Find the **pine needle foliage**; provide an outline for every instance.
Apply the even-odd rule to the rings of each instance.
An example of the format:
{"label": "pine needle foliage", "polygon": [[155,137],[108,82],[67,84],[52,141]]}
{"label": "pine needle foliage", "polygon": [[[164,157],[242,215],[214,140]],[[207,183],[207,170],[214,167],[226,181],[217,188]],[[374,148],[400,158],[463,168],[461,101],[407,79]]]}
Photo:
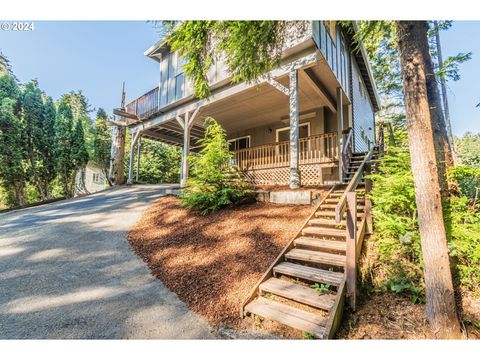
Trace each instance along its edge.
{"label": "pine needle foliage", "polygon": [[195,95],[200,98],[207,98],[210,94],[207,74],[212,65],[222,57],[234,82],[245,81],[249,82],[254,80],[279,64],[283,46],[286,38],[286,21],[183,21],[172,27],[171,21],[164,25],[168,29],[165,42],[187,62],[184,66],[186,77],[192,81]]}
{"label": "pine needle foliage", "polygon": [[233,155],[229,150],[229,146],[225,131],[213,118],[209,117],[206,120],[206,128],[204,138],[199,141],[202,148],[197,156],[190,156],[189,161],[191,164],[191,174],[188,181],[188,187],[182,190],[181,195],[181,204],[193,210],[199,211],[204,215],[220,209],[224,207],[238,204],[248,197],[252,193],[247,184],[243,179],[240,173],[232,163]]}

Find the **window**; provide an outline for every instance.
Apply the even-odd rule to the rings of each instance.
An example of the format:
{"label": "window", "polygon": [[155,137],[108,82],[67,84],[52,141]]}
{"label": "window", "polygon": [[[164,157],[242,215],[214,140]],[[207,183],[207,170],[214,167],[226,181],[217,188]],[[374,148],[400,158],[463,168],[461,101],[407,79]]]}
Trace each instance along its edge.
{"label": "window", "polygon": [[[284,127],[286,128],[281,128],[276,130],[276,142],[280,142],[287,141],[290,139],[290,127]],[[299,124],[299,138],[302,138],[310,136],[310,122],[307,122]]]}
{"label": "window", "polygon": [[237,138],[234,139],[228,140],[229,144],[229,149],[230,151],[234,151],[243,149],[251,147],[250,146],[250,136],[246,136]]}
{"label": "window", "polygon": [[177,60],[175,76],[175,99],[178,100],[182,98],[183,98],[185,91],[185,81],[184,68],[183,68],[186,63],[186,59],[179,56],[177,56]]}
{"label": "window", "polygon": [[97,173],[93,173],[92,175],[92,179],[94,183],[102,183],[104,182],[104,178],[103,174]]}
{"label": "window", "polygon": [[175,77],[175,99],[178,100],[182,98],[184,93],[184,73],[181,73]]}

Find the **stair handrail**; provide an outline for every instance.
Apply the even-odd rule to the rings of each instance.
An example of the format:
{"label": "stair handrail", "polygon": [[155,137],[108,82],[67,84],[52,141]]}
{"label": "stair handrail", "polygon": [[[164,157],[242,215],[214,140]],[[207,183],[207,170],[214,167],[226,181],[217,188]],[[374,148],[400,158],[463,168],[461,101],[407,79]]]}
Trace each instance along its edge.
{"label": "stair handrail", "polygon": [[345,173],[347,168],[347,164],[349,163],[352,156],[353,150],[353,130],[354,129],[350,128],[348,130],[346,139],[342,148],[341,156],[342,176],[343,177]]}
{"label": "stair handrail", "polygon": [[367,153],[359,167],[352,178],[348,184],[337,205],[335,211],[335,219],[336,223],[340,223],[346,208],[347,198],[347,193],[355,190],[359,183],[362,178],[366,164],[370,161],[373,155],[375,149],[374,147]]}

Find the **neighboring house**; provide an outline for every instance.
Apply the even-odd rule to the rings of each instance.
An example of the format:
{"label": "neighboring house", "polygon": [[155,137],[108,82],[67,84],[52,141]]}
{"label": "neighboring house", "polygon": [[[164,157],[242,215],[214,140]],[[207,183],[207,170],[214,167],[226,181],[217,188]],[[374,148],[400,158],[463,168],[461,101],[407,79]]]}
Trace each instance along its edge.
{"label": "neighboring house", "polygon": [[103,190],[108,187],[108,183],[104,172],[102,167],[92,163],[88,163],[84,169],[77,171],[75,182],[75,195],[79,195],[93,193]]}
{"label": "neighboring house", "polygon": [[236,163],[249,179],[258,184],[290,185],[291,189],[303,185],[317,185],[338,182],[345,179],[346,165],[352,152],[367,151],[375,142],[374,113],[378,110],[379,102],[373,78],[363,45],[358,43],[336,21],[292,21],[289,25],[289,39],[283,53],[280,67],[252,83],[233,83],[220,58],[208,73],[212,95],[208,100],[200,100],[192,96],[192,85],[185,77],[182,59],[162,41],[145,51],[145,55],[159,63],[159,86],[129,103],[122,109],[116,109],[115,114],[120,115],[122,124],[129,127],[132,137],[130,153],[129,183],[132,183],[135,148],[140,137],[144,137],[183,147],[182,172],[182,186],[188,175],[187,154],[197,149],[197,140],[204,135],[203,121],[205,117],[212,116],[225,128]]}

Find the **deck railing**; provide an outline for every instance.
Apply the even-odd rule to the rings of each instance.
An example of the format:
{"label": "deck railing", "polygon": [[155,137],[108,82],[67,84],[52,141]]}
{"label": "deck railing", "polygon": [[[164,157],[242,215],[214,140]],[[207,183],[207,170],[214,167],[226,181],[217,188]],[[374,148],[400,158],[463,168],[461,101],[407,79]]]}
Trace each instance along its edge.
{"label": "deck railing", "polygon": [[125,111],[133,115],[136,115],[139,119],[146,118],[153,115],[158,112],[160,107],[159,98],[159,87],[156,87],[145,94],[126,105]]}
{"label": "deck railing", "polygon": [[[241,170],[249,170],[273,168],[284,167],[289,166],[290,152],[290,145],[289,141],[263,145],[234,151],[234,160]],[[299,139],[299,165],[312,164],[333,162],[338,160],[338,138],[336,133],[327,133],[325,134],[315,135]]]}

